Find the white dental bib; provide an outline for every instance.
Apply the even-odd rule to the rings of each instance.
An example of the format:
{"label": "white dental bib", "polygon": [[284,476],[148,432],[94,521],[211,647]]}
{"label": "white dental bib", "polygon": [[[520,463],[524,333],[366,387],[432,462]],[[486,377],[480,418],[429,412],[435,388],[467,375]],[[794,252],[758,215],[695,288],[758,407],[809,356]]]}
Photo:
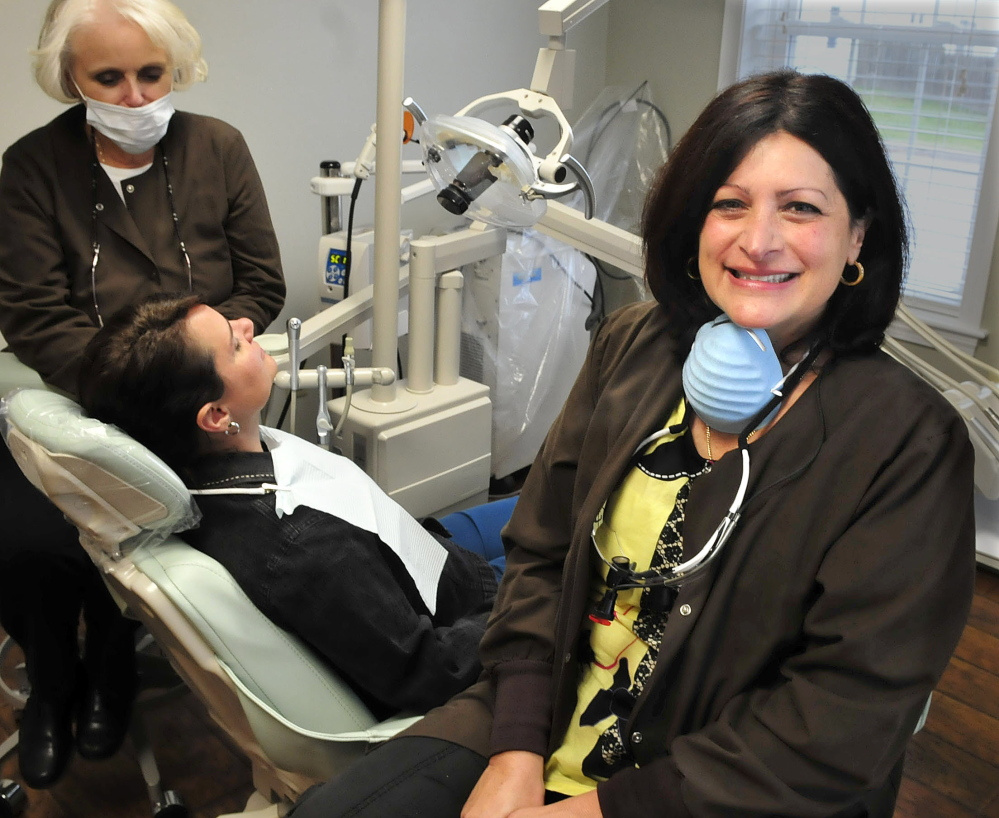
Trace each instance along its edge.
{"label": "white dental bib", "polygon": [[276,486],[276,511],[279,518],[303,505],[340,518],[379,537],[400,559],[412,578],[424,602],[432,614],[436,611],[437,588],[448,554],[447,550],[407,512],[393,500],[361,469],[347,458],[330,453],[307,441],[277,429],[260,427],[261,437],[272,457]]}

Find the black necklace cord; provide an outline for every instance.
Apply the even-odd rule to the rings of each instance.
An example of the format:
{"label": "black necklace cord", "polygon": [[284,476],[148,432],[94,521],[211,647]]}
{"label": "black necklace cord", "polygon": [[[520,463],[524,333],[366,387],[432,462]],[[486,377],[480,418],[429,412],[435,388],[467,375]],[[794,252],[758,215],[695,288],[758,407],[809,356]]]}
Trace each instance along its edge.
{"label": "black necklace cord", "polygon": [[97,153],[95,132],[91,131],[90,143],[91,147],[91,191],[92,195],[91,222],[91,237],[92,259],[90,271],[91,286],[95,315],[100,329],[104,326],[97,298],[96,279],[96,273],[100,252],[100,244],[98,238],[98,210],[102,208],[98,201],[97,184],[98,186],[99,161]]}
{"label": "black necklace cord", "polygon": [[[94,309],[98,325],[101,329],[104,324],[98,300],[96,282],[96,272],[99,261],[101,245],[98,235],[98,214],[105,208],[98,200],[98,180],[101,167],[97,151],[95,134],[92,130],[90,139],[91,147],[91,189],[92,197],[91,220],[91,246],[93,254],[90,270],[90,279]],[[175,236],[178,242],[182,264],[187,276],[189,292],[194,292],[192,266],[188,252],[180,230],[180,222],[175,203],[175,199],[168,159],[161,145],[159,149]]]}
{"label": "black necklace cord", "polygon": [[179,218],[176,207],[171,177],[169,169],[169,160],[162,148],[160,148],[161,157],[169,203],[175,235],[179,244],[181,254],[188,280],[189,292],[194,292],[193,284],[192,265],[183,239],[180,230]]}

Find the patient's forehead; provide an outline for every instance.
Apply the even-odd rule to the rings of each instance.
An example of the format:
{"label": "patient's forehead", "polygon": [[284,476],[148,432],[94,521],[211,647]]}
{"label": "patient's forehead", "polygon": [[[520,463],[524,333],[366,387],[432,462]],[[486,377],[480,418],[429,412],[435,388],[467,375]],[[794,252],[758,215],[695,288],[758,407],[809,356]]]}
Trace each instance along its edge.
{"label": "patient's forehead", "polygon": [[185,319],[185,325],[186,333],[192,342],[208,350],[217,351],[230,347],[232,342],[232,331],[229,321],[216,310],[209,306],[200,304],[193,306]]}

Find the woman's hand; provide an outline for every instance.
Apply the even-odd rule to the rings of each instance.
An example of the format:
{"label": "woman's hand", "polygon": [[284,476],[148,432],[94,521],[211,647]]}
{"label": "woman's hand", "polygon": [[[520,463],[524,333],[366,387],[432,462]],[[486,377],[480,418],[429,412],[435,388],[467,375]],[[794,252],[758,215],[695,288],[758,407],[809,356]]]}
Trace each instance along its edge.
{"label": "woman's hand", "polygon": [[535,808],[541,808],[544,802],[543,759],[540,755],[524,751],[507,751],[491,757],[487,766],[466,802],[460,818],[505,818],[526,809],[530,812]]}
{"label": "woman's hand", "polygon": [[509,818],[602,818],[602,812],[599,806],[597,792],[594,790],[583,795],[572,797],[544,807],[519,809],[510,814]]}

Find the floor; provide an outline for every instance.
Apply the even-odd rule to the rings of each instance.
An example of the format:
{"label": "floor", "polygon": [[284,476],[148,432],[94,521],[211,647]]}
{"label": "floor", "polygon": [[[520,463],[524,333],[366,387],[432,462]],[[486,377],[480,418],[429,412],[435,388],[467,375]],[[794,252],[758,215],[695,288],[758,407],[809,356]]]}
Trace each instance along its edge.
{"label": "floor", "polygon": [[[222,814],[242,811],[253,790],[249,765],[231,747],[226,738],[190,692],[180,689],[145,705],[146,725],[156,756],[164,790],[176,791],[188,809],[190,818],[215,818]],[[29,804],[21,818],[150,818],[152,810],[130,738],[117,756],[107,761],[91,762],[74,756],[64,778],[50,790],[26,790]],[[0,737],[7,737],[16,726],[11,708],[0,705]],[[0,778],[19,780],[16,755],[0,763]]]}
{"label": "floor", "polygon": [[[969,622],[955,654],[937,690],[926,728],[911,741],[895,818],[999,818],[999,575],[983,568],[978,571],[974,604]],[[241,809],[252,791],[249,767],[234,751],[190,694],[183,692],[149,707],[149,729],[156,751],[165,788],[179,791],[193,818],[211,818]],[[118,756],[106,762],[88,762],[75,757],[65,778],[49,791],[28,791],[29,803],[24,818],[149,818],[151,812],[131,746],[128,742]],[[12,709],[0,704],[0,737],[6,737],[15,727]],[[16,757],[0,763],[0,778],[18,779]]]}
{"label": "floor", "polygon": [[894,818],[963,818],[967,816],[999,817],[999,574],[979,567],[976,584],[976,593],[969,621],[956,651],[937,689],[925,729],[914,737],[907,754],[904,780]]}

